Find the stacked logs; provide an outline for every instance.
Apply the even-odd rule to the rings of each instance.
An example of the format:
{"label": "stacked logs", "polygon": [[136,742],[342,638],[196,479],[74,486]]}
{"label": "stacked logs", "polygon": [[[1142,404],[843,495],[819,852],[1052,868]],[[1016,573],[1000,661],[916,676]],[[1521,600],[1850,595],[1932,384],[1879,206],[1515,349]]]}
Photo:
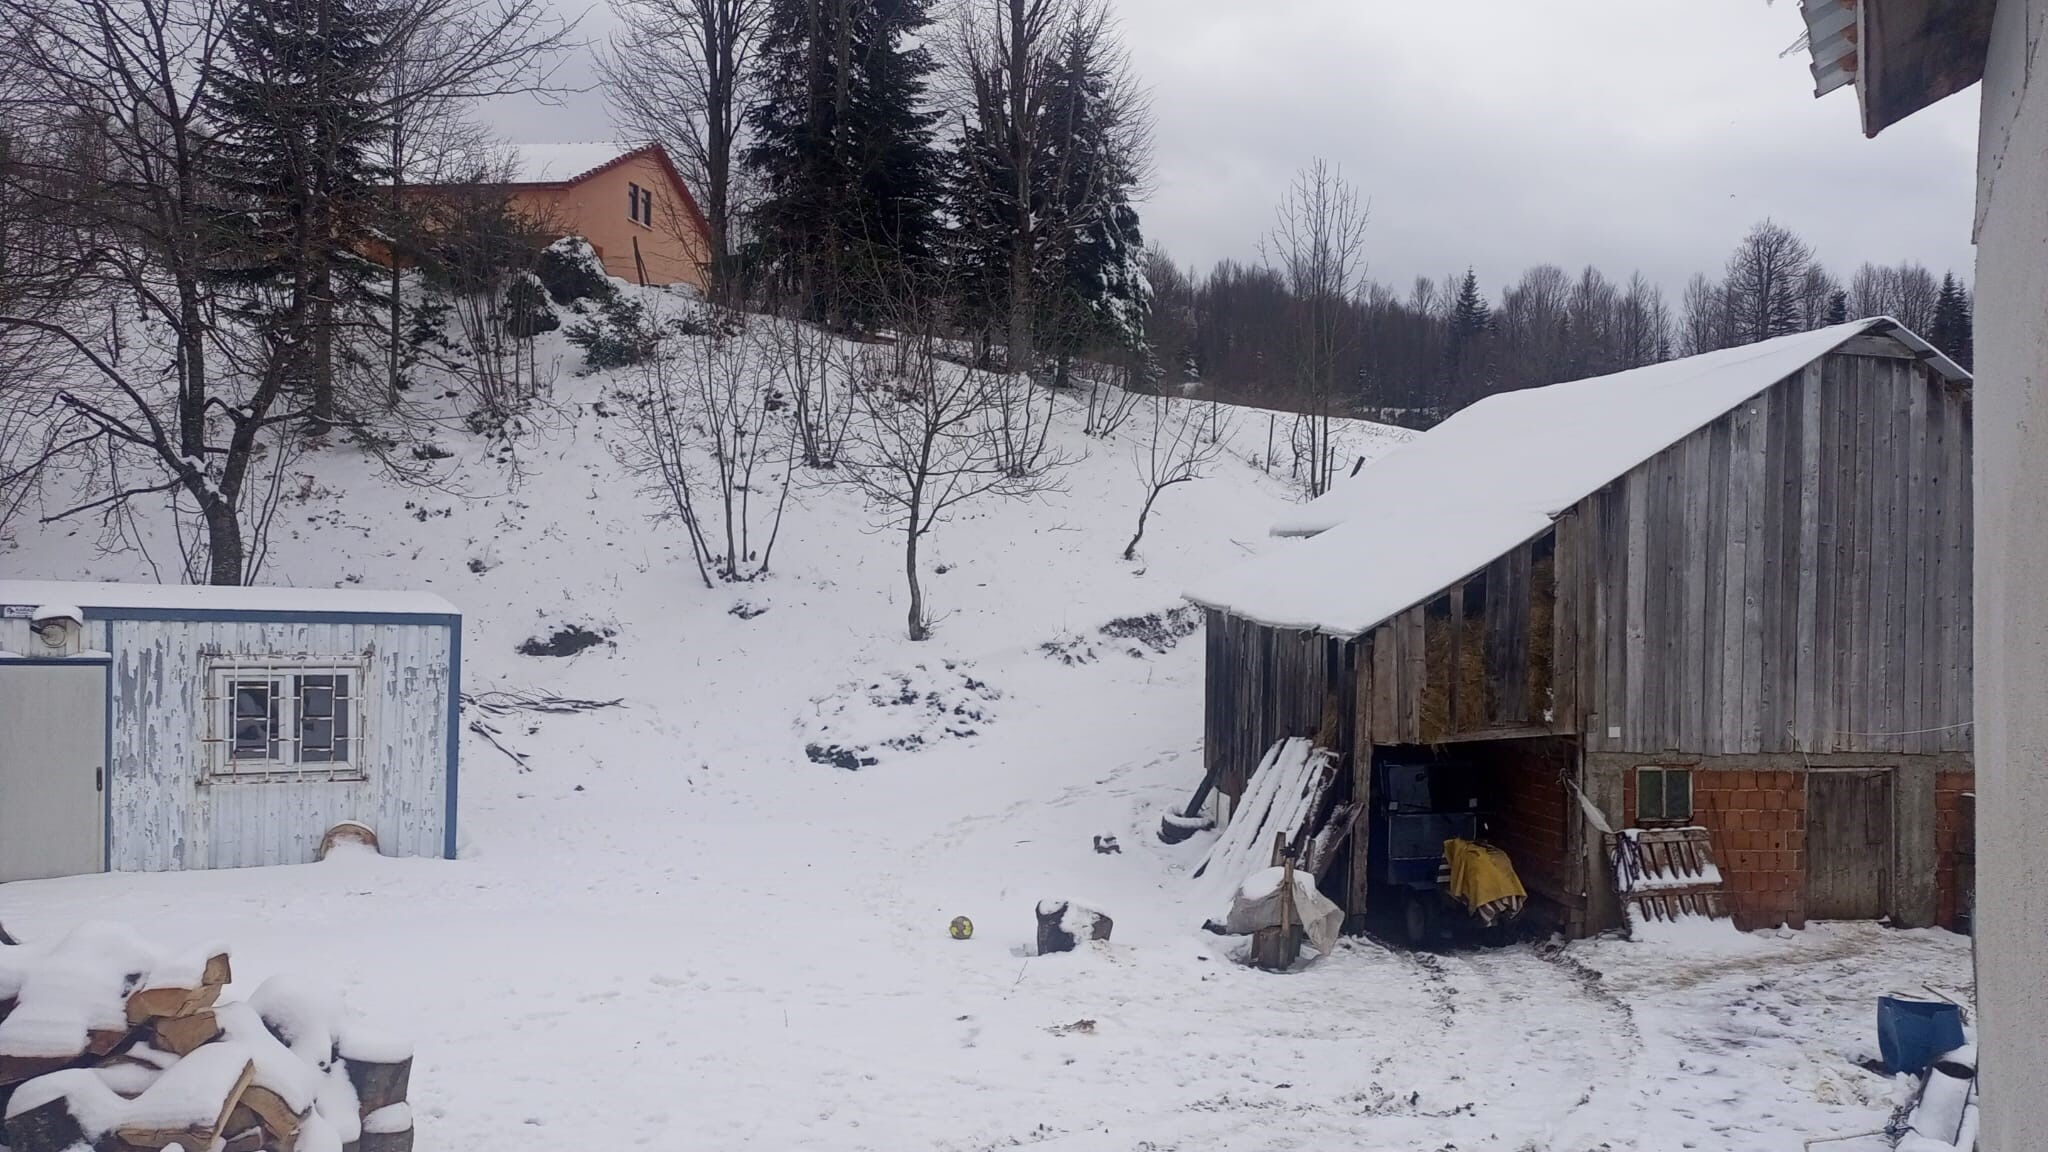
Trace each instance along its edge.
{"label": "stacked logs", "polygon": [[86,924],[52,947],[0,945],[0,1142],[11,1152],[162,1152],[173,1147],[191,1152],[411,1152],[410,1048],[361,1029],[331,999],[299,988],[286,978],[267,980],[247,1002],[221,1002],[233,974],[226,950],[208,949],[187,957],[165,956],[127,930]]}

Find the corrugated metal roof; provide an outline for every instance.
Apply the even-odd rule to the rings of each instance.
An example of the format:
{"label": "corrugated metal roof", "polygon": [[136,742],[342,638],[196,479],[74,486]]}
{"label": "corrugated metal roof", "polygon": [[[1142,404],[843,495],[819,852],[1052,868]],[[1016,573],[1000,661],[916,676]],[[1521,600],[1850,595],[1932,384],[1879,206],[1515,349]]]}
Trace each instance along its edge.
{"label": "corrugated metal roof", "polygon": [[1859,65],[1857,0],[1801,0],[1801,11],[1807,25],[1807,45],[1812,58],[1811,69],[1816,85],[1816,96],[1822,96],[1855,80]]}

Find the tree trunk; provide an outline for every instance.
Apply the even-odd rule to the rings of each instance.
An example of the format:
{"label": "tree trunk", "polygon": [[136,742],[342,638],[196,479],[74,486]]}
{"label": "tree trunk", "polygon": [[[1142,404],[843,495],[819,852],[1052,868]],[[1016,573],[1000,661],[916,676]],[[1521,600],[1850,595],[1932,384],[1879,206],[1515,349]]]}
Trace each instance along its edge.
{"label": "tree trunk", "polygon": [[188,458],[202,458],[205,446],[205,407],[207,383],[201,291],[196,280],[181,274],[177,279],[180,317],[178,336],[178,355],[181,377],[181,391],[179,399],[179,436],[181,453]]}
{"label": "tree trunk", "polygon": [[210,585],[237,586],[242,583],[245,551],[240,529],[238,513],[232,504],[217,496],[208,495],[200,500],[207,527]]}
{"label": "tree trunk", "polygon": [[929,639],[930,634],[925,618],[923,598],[919,578],[917,556],[918,533],[914,514],[911,526],[906,532],[906,548],[905,561],[909,595],[908,630],[909,640],[922,641]]}
{"label": "tree trunk", "polygon": [[1149,514],[1161,490],[1157,485],[1149,491],[1141,509],[1136,532],[1122,553],[1122,559],[1128,561],[1135,560],[1135,550],[1144,535]]}

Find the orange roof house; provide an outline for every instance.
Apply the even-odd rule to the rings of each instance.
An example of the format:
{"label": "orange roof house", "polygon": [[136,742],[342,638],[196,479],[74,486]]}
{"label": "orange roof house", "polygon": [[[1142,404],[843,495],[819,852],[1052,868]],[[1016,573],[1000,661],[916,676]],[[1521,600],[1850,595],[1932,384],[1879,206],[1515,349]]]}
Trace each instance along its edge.
{"label": "orange roof house", "polygon": [[707,220],[664,147],[656,142],[638,146],[608,142],[512,145],[510,179],[506,185],[513,205],[565,235],[579,235],[591,243],[610,275],[636,283],[705,287],[709,232]]}

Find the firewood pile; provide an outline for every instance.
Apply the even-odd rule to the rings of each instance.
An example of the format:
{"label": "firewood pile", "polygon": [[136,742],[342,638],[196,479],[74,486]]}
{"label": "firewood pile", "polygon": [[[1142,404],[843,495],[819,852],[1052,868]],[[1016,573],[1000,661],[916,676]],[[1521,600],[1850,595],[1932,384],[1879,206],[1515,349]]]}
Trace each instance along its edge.
{"label": "firewood pile", "polygon": [[117,925],[86,924],[50,946],[0,944],[0,1149],[16,1152],[409,1152],[413,1145],[412,1117],[406,1100],[411,1067],[411,1047],[360,1026],[330,996],[284,975],[267,980],[245,1001],[221,1002],[232,975],[228,954],[218,947],[171,955]]}

